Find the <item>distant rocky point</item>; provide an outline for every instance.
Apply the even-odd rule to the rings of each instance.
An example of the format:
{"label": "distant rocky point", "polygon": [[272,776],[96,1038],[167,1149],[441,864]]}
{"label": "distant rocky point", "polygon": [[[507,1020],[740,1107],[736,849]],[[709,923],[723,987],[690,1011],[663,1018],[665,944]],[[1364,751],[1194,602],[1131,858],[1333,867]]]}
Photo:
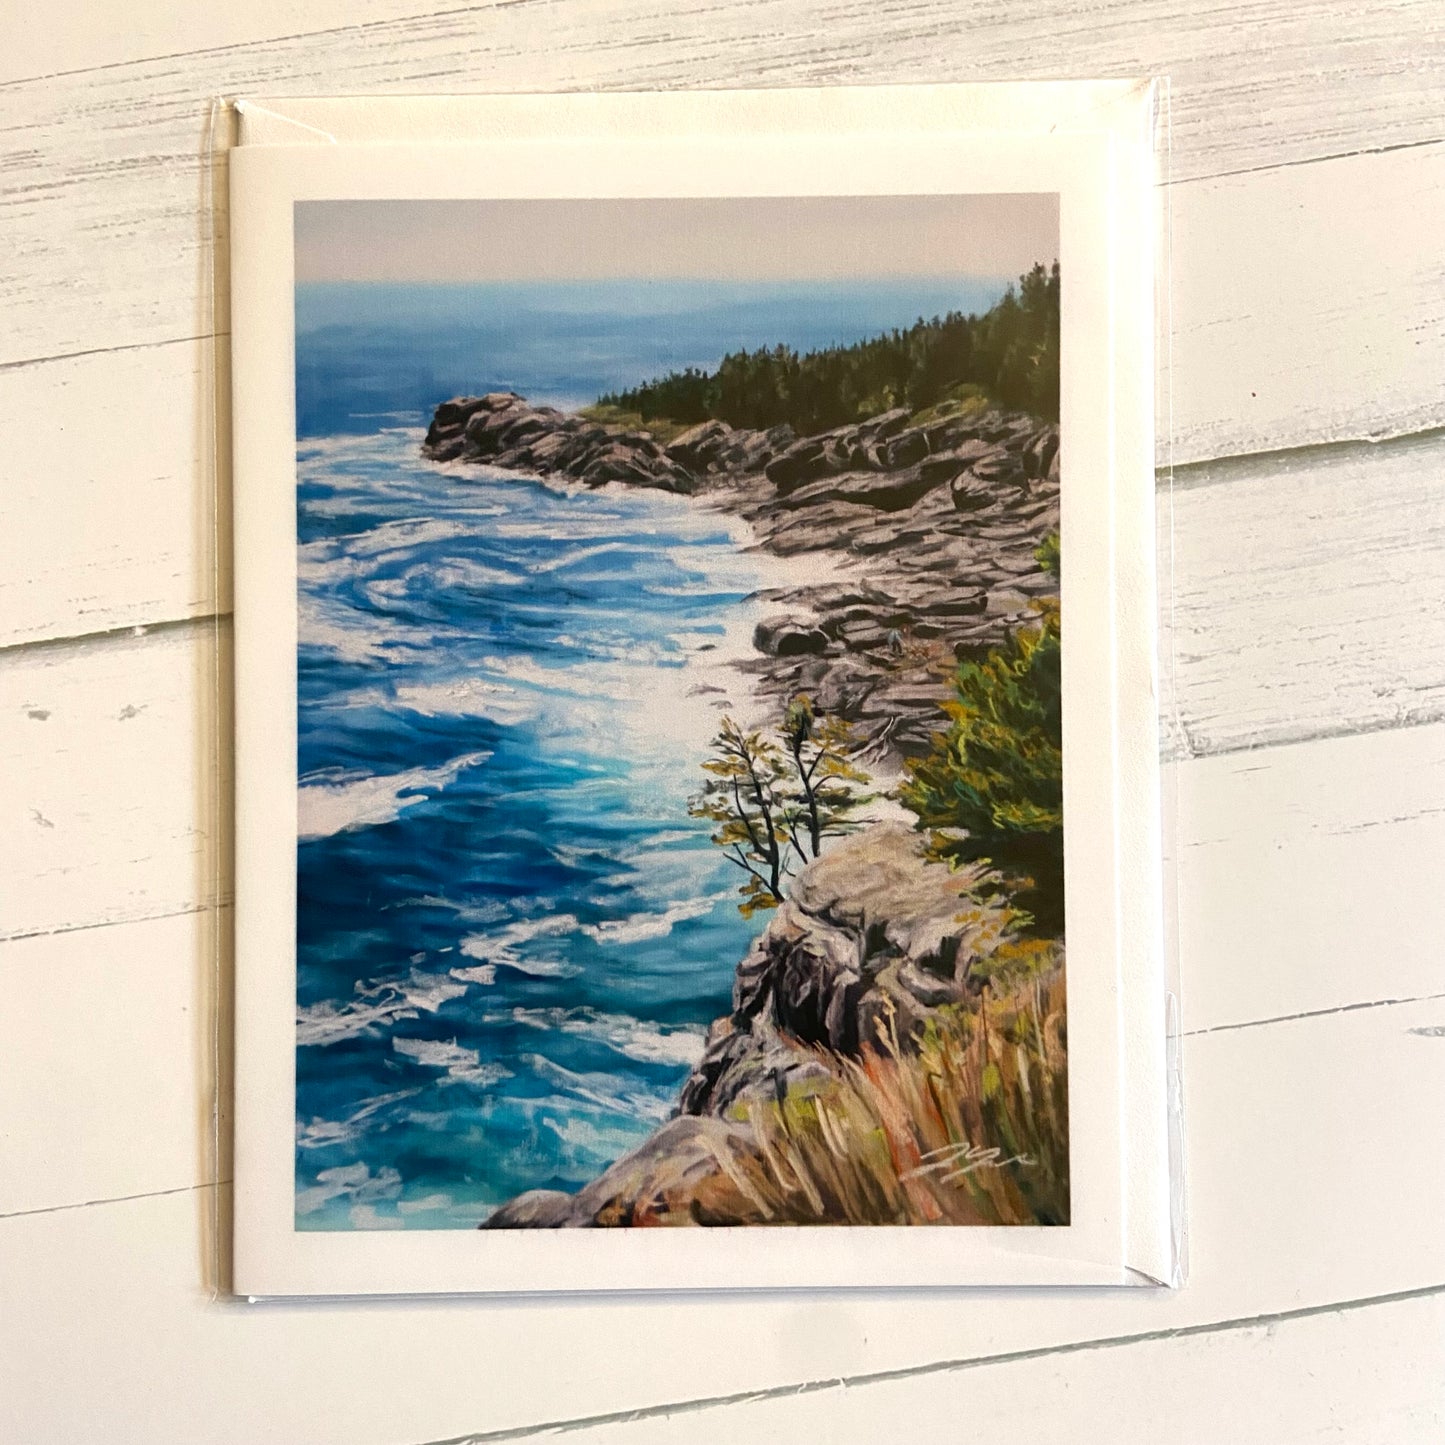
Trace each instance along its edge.
{"label": "distant rocky point", "polygon": [[773,610],[756,626],[754,671],[764,692],[780,701],[806,691],[818,707],[856,723],[875,764],[922,751],[938,725],[947,674],[957,659],[982,655],[1031,618],[1034,599],[1058,592],[1058,579],[1042,568],[1035,551],[1060,526],[1058,428],[1028,415],[987,408],[921,419],[900,408],[823,434],[799,437],[786,425],[759,432],[708,420],[664,444],[652,435],[529,404],[513,391],[450,400],[437,407],[422,450],[435,461],[471,463],[543,478],[557,477],[591,486],[617,483],[691,495],[749,520],[761,545],[779,556],[820,554],[837,563],[828,579],[763,593]]}

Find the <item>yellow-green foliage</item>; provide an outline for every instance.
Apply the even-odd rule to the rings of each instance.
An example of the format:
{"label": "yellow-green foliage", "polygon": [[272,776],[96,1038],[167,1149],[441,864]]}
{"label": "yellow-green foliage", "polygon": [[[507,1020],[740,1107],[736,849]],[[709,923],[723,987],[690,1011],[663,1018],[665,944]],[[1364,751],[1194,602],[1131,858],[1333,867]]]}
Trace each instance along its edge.
{"label": "yellow-green foliage", "polygon": [[776,907],[784,898],[784,885],[796,866],[818,858],[823,838],[851,832],[856,825],[852,815],[871,797],[865,790],[867,775],[851,761],[855,743],[850,725],[842,719],[818,716],[808,696],[799,693],[785,709],[775,738],[756,730],[747,732],[725,715],[702,767],[707,779],[701,791],[689,799],[689,814],[715,823],[711,839],[744,874],[739,909],[745,917]]}
{"label": "yellow-green foliage", "polygon": [[663,417],[652,417],[645,419],[639,411],[624,409],[615,405],[597,404],[582,409],[579,413],[582,417],[605,426],[632,432],[645,432],[659,444],[665,446],[691,427],[693,423],[672,421]]}
{"label": "yellow-green foliage", "polygon": [[911,425],[928,425],[934,422],[954,418],[974,418],[989,410],[994,403],[984,388],[974,383],[964,383],[951,388],[940,401],[915,413],[910,421]]}
{"label": "yellow-green foliage", "polygon": [[1065,982],[1058,948],[1045,970],[1028,970],[1003,993],[986,986],[975,1008],[946,1010],[915,1047],[897,1044],[850,1059],[816,1050],[831,1075],[820,1084],[790,1090],[781,1101],[753,1102],[740,1109],[755,1149],[717,1153],[718,1166],[730,1189],[712,1191],[703,1222],[1004,1225],[1068,1223],[1070,1217]]}

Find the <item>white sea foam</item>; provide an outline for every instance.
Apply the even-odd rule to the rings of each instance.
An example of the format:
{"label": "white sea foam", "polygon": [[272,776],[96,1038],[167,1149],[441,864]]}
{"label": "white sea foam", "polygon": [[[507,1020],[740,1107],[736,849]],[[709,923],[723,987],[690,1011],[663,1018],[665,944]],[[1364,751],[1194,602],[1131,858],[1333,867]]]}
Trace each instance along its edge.
{"label": "white sea foam", "polygon": [[583,932],[600,943],[608,944],[631,943],[663,937],[670,934],[675,923],[703,916],[711,912],[718,902],[726,899],[731,895],[719,893],[674,904],[661,913],[638,913],[623,919],[584,926]]}
{"label": "white sea foam", "polygon": [[305,1123],[297,1121],[297,1143],[299,1148],[319,1148],[353,1141],[365,1132],[365,1123],[374,1115],[391,1104],[415,1095],[419,1089],[403,1089],[372,1098],[341,1120],[327,1120],[315,1118]]}
{"label": "white sea foam", "polygon": [[328,702],[328,706],[345,709],[402,707],[426,717],[459,717],[484,719],[505,726],[526,722],[536,715],[536,707],[509,684],[477,676],[414,684],[399,684],[390,689],[375,687],[354,690]]}
{"label": "white sea foam", "polygon": [[353,558],[404,555],[410,549],[433,542],[467,536],[473,530],[467,523],[449,518],[420,517],[389,520],[363,532],[336,538],[333,542]]}
{"label": "white sea foam", "polygon": [[677,1026],[669,1028],[625,1015],[602,1013],[584,1007],[569,1009],[557,1007],[531,1008],[518,1006],[509,1011],[514,1022],[542,1031],[582,1036],[601,1043],[638,1062],[693,1066],[701,1057],[706,1043],[705,1029],[693,1026]]}
{"label": "white sea foam", "polygon": [[442,1041],[394,1037],[392,1041],[392,1049],[396,1052],[412,1058],[424,1066],[441,1068],[449,1070],[455,1067],[475,1067],[479,1062],[479,1051],[459,1047],[456,1040]]}
{"label": "white sea foam", "polygon": [[568,1105],[575,1099],[591,1105],[603,1113],[622,1113],[649,1120],[662,1121],[672,1113],[671,1099],[623,1087],[612,1075],[592,1072],[585,1073],[569,1070],[539,1055],[524,1055],[522,1060],[535,1074],[565,1094]]}
{"label": "white sea foam", "polygon": [[405,1215],[446,1210],[452,1206],[452,1197],[444,1193],[433,1193],[418,1199],[397,1201],[396,1209],[399,1214]]}
{"label": "white sea foam", "polygon": [[443,1069],[450,1080],[475,1084],[480,1087],[487,1087],[511,1076],[511,1071],[500,1064],[493,1063],[481,1064],[479,1051],[460,1046],[455,1039],[444,1041],[393,1037],[392,1051],[411,1058],[424,1067]]}
{"label": "white sea foam", "polygon": [[580,926],[577,918],[570,914],[555,914],[532,920],[520,920],[489,933],[470,934],[459,945],[462,954],[493,966],[501,965],[535,977],[573,977],[582,970],[566,959],[524,955],[518,950],[536,938],[563,937],[577,932]]}
{"label": "white sea foam", "polygon": [[354,663],[372,663],[407,654],[414,642],[418,648],[426,642],[426,636],[383,617],[358,611],[340,598],[329,594],[317,595],[302,591],[298,604],[298,642],[300,646],[326,649],[342,661]]}
{"label": "white sea foam", "polygon": [[469,558],[448,558],[443,561],[413,570],[433,588],[470,588],[483,589],[498,586],[520,586],[528,581],[524,575],[481,563]]}
{"label": "white sea foam", "polygon": [[357,1204],[352,1206],[349,1212],[349,1219],[352,1227],[358,1230],[379,1230],[404,1228],[404,1222],[395,1215],[382,1215],[372,1204]]}
{"label": "white sea foam", "polygon": [[606,1164],[620,1157],[638,1142],[634,1131],[622,1127],[594,1124],[591,1120],[571,1114],[558,1119],[543,1115],[539,1121],[558,1137],[574,1156],[579,1156],[584,1160]]}
{"label": "white sea foam", "polygon": [[450,970],[450,976],[465,983],[483,986],[490,986],[495,983],[496,967],[490,964],[486,964],[467,968],[455,968]]}
{"label": "white sea foam", "polygon": [[524,684],[546,692],[553,692],[573,696],[612,698],[619,695],[619,680],[612,670],[598,664],[563,667],[545,667],[529,656],[518,655],[511,657],[485,656],[479,665],[488,672],[503,676],[511,682]]}
{"label": "white sea foam", "polygon": [[297,1015],[297,1046],[325,1046],[383,1028],[398,1020],[418,1018],[422,1012],[435,1013],[447,1002],[466,994],[467,984],[449,981],[445,976],[424,974],[414,970],[409,979],[399,982],[387,981],[368,985],[357,983],[354,998],[343,1003],[328,999],[299,1009]]}
{"label": "white sea foam", "polygon": [[297,1192],[295,1206],[297,1215],[309,1215],[335,1199],[348,1199],[354,1205],[373,1205],[377,1202],[396,1199],[401,1193],[402,1181],[399,1172],[390,1166],[383,1166],[373,1175],[367,1163],[358,1163],[326,1169],[317,1174],[315,1184]]}
{"label": "white sea foam", "polygon": [[383,776],[359,776],[348,771],[328,769],[302,777],[298,791],[298,836],[302,841],[394,821],[405,809],[426,801],[454,780],[462,771],[487,760],[492,754],[482,751],[466,754],[433,768],[418,768]]}
{"label": "white sea foam", "polygon": [[558,556],[530,564],[527,570],[536,574],[545,574],[572,567],[579,563],[603,556],[616,555],[635,555],[651,550],[636,544],[617,542],[606,542],[590,546],[572,549]]}

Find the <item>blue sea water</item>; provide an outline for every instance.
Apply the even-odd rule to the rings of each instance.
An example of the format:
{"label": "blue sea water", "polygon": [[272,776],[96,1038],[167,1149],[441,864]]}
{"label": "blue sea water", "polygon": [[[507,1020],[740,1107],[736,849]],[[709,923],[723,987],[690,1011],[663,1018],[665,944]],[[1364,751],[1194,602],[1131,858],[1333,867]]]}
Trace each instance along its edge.
{"label": "blue sea water", "polygon": [[[1001,286],[933,281],[854,288],[669,286],[469,288],[315,287],[298,292],[298,896],[296,1222],[301,1229],[472,1228],[496,1205],[526,1188],[579,1188],[666,1118],[711,1020],[727,1009],[734,967],[758,927],[737,913],[737,875],[685,808],[722,712],[751,706],[733,659],[746,655],[758,609],[750,594],[783,580],[777,563],[747,547],[740,525],[687,499],[618,488],[590,491],[420,458],[423,422],[437,399],[508,384],[536,399],[574,403],[667,369],[679,354],[706,366],[746,335],[752,345],[853,339],[949,306],[985,306]],[[449,306],[475,355],[444,327]]]}

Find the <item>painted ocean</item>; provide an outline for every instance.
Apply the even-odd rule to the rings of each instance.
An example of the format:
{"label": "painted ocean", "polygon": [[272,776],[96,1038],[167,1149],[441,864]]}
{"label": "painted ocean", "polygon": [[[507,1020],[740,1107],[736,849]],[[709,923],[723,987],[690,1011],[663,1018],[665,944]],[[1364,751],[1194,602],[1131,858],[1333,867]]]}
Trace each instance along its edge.
{"label": "painted ocean", "polygon": [[724,351],[781,342],[801,348],[857,339],[950,308],[983,308],[1002,290],[987,283],[891,282],[878,286],[643,284],[453,287],[318,285],[297,289],[299,653],[296,1225],[300,1228],[470,1228],[523,1189],[580,1187],[667,1117],[711,1020],[727,1010],[735,965],[761,924],[738,915],[736,874],[686,808],[721,710],[746,711],[745,678],[728,662],[746,654],[758,610],[750,595],[782,581],[777,562],[750,548],[742,525],[689,500],[651,491],[576,488],[421,460],[419,447],[430,410],[447,395],[507,388],[565,407],[678,366],[713,364]]}

